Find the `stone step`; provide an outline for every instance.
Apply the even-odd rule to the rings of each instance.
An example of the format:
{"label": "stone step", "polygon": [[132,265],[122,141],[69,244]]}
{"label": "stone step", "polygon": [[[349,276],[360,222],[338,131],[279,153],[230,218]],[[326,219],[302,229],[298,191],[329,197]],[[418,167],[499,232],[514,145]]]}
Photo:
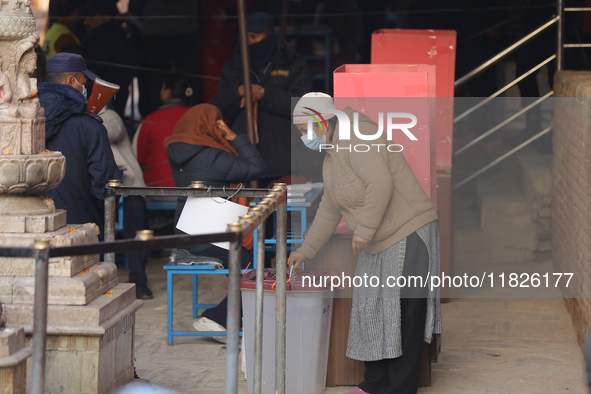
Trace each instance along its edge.
{"label": "stone step", "polygon": [[551,204],[552,172],[552,155],[532,154],[518,155],[519,177],[522,189],[531,203],[539,207]]}
{"label": "stone step", "polygon": [[532,260],[538,244],[536,234],[536,227],[532,210],[524,193],[517,179],[493,179],[480,179],[476,181],[477,208],[469,210],[456,207],[455,220],[454,247],[455,261],[459,264],[520,263]]}
{"label": "stone step", "polygon": [[518,182],[514,181],[494,180],[478,180],[476,187],[476,191],[480,209],[480,228],[492,236],[498,232],[503,233],[512,232],[517,233],[531,230],[534,218],[533,213],[529,203]]}
{"label": "stone step", "polygon": [[0,233],[44,233],[52,231],[56,231],[67,225],[67,215],[65,210],[57,210],[56,212],[52,213],[36,215],[0,215]]}
{"label": "stone step", "polygon": [[509,228],[504,231],[485,231],[481,230],[479,221],[480,213],[476,211],[456,213],[454,240],[454,258],[455,264],[462,265],[502,263],[520,263],[533,260],[533,252],[537,243],[534,232],[523,233]]}
{"label": "stone step", "polygon": [[26,361],[32,354],[32,347],[25,347],[25,333],[22,327],[10,328],[0,330],[0,392],[5,393],[26,393]]}
{"label": "stone step", "polygon": [[[56,277],[49,278],[48,297],[48,305],[85,305],[103,294],[117,285],[118,281],[117,276],[117,268],[115,264],[102,262],[92,266],[88,269],[70,278]],[[0,301],[4,304],[9,304],[13,303],[22,304],[33,304],[35,301],[34,297],[35,277],[0,277]]]}
{"label": "stone step", "polygon": [[[106,294],[101,295],[86,306],[71,306],[49,305],[48,313],[45,392],[50,393],[111,393],[124,384],[132,380],[134,375],[134,342],[135,312],[143,306],[143,301],[135,299],[135,284],[119,284]],[[26,334],[26,345],[32,348],[33,304],[7,304],[4,310],[11,327],[15,325],[23,326]],[[31,358],[27,363],[27,392],[31,392]]]}
{"label": "stone step", "polygon": [[[103,335],[106,328],[101,325],[106,325],[122,311],[137,310],[143,305],[142,301],[136,299],[135,284],[129,283],[115,285],[110,291],[103,294],[84,306],[64,305],[48,305],[48,334],[67,333],[83,335]],[[17,304],[13,303],[4,305],[4,313],[8,321],[12,325],[24,326],[26,333],[32,332],[33,322],[33,304]]]}
{"label": "stone step", "polygon": [[[69,246],[98,242],[99,228],[93,223],[85,224],[73,224],[67,225],[59,230],[42,234],[28,233],[12,233],[0,234],[0,247],[31,247],[36,239],[48,239],[52,247]],[[84,256],[76,256],[49,258],[49,277],[64,277],[69,278],[85,270],[99,262],[99,255],[88,255]],[[35,259],[29,258],[16,258],[0,257],[0,276],[13,276],[34,277],[35,273]]]}
{"label": "stone step", "polygon": [[458,264],[471,265],[494,264],[503,263],[518,264],[533,261],[535,257],[534,250],[523,243],[519,243],[518,245],[510,246],[504,241],[496,240],[486,237],[481,232],[457,234],[454,237],[454,261]]}

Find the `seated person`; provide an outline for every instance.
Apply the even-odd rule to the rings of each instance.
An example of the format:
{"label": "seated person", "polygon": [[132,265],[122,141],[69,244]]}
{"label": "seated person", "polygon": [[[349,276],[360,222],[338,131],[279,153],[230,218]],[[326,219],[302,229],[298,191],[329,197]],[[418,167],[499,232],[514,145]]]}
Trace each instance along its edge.
{"label": "seated person", "polygon": [[[264,173],[264,164],[263,159],[246,135],[237,135],[224,123],[220,110],[212,104],[200,104],[190,109],[175,126],[173,134],[164,141],[176,187],[187,187],[194,180],[204,181],[207,186],[220,187],[229,187],[231,183],[246,183],[260,178]],[[227,298],[213,308],[205,310],[193,324],[197,331],[226,331]],[[228,264],[228,250],[212,245],[199,245],[187,249],[191,254],[218,258],[227,268]],[[244,247],[241,254],[243,269],[252,261],[252,256]],[[187,197],[178,197],[175,224],[179,218]],[[225,342],[225,337],[213,337],[214,339]]]}
{"label": "seated person", "polygon": [[163,83],[160,95],[163,105],[156,111],[146,117],[139,127],[134,137],[133,144],[137,159],[143,170],[144,183],[150,187],[171,187],[175,186],[164,144],[165,138],[173,134],[173,129],[181,117],[190,109],[189,101],[193,95],[193,90],[186,79],[174,75],[167,78]]}

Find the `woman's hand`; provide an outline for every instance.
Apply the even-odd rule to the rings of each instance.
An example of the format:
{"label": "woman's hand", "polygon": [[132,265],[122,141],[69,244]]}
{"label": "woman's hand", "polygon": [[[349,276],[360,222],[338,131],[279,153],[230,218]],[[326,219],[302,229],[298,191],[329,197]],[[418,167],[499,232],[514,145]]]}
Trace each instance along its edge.
{"label": "woman's hand", "polygon": [[368,245],[370,241],[363,238],[357,235],[354,235],[352,241],[352,247],[354,254],[360,254]]}
{"label": "woman's hand", "polygon": [[303,254],[297,251],[292,251],[294,252],[291,252],[287,263],[290,268],[293,264],[294,265],[293,269],[294,271],[298,269],[304,261],[308,260],[307,259]]}
{"label": "woman's hand", "polygon": [[222,136],[228,140],[229,141],[233,141],[236,137],[237,136],[227,125],[224,121],[220,119],[216,122],[218,126],[222,131]]}

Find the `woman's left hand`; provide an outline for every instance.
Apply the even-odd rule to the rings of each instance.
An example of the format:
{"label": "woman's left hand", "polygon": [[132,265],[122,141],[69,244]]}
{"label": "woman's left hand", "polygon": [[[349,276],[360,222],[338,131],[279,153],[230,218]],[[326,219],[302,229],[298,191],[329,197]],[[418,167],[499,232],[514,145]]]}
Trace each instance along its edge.
{"label": "woman's left hand", "polygon": [[227,125],[224,121],[220,119],[217,122],[218,127],[222,130],[224,138],[230,141],[233,141],[236,137],[237,136]]}
{"label": "woman's left hand", "polygon": [[370,241],[363,238],[357,235],[354,235],[352,241],[352,247],[354,254],[360,254],[368,245]]}

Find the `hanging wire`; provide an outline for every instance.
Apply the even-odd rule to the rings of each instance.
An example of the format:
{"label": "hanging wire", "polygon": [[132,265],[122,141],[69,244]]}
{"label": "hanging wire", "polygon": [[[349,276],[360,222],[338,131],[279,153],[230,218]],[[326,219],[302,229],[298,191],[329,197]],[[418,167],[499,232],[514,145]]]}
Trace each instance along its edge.
{"label": "hanging wire", "polygon": [[95,60],[86,60],[87,63],[99,65],[103,65],[121,68],[160,73],[167,74],[173,74],[188,77],[206,79],[218,81],[222,78],[212,76],[196,74],[167,70],[138,66],[128,65],[117,63],[108,62]]}
{"label": "hanging wire", "polygon": [[238,194],[243,187],[243,183],[239,183],[237,189],[232,195],[228,196],[225,185],[222,189],[226,195],[226,198],[221,201],[217,201],[216,198],[211,195],[211,192],[213,187],[211,186],[207,187],[207,192],[212,199],[217,203],[222,204],[224,204],[230,200]]}
{"label": "hanging wire", "polygon": [[[231,199],[236,196],[243,187],[243,184],[239,182],[236,192],[231,195],[232,196],[227,196],[227,194],[225,195],[229,198],[227,199]],[[223,190],[226,194],[226,188],[224,185]]]}
{"label": "hanging wire", "polygon": [[[433,14],[463,12],[477,12],[500,11],[529,10],[549,8],[556,8],[556,4],[546,4],[548,5],[528,6],[487,7],[479,8],[455,8],[441,9],[419,10],[409,10],[397,11],[394,13],[407,15],[414,14]],[[126,20],[141,19],[145,20],[154,19],[160,20],[169,19],[218,19],[222,20],[233,19],[238,19],[238,15],[225,15],[222,17],[218,15],[174,15],[152,16],[130,15],[123,15],[119,16],[112,16],[111,19]],[[364,16],[389,15],[393,12],[387,11],[377,11],[373,12],[350,12],[323,14],[320,17]],[[317,14],[304,13],[298,14],[287,13],[289,14],[274,14],[275,17],[280,18],[285,16],[290,18],[309,17],[316,17]],[[57,16],[51,16],[51,19],[80,19],[80,16]],[[84,19],[95,19],[102,18],[101,16],[89,16]]]}

